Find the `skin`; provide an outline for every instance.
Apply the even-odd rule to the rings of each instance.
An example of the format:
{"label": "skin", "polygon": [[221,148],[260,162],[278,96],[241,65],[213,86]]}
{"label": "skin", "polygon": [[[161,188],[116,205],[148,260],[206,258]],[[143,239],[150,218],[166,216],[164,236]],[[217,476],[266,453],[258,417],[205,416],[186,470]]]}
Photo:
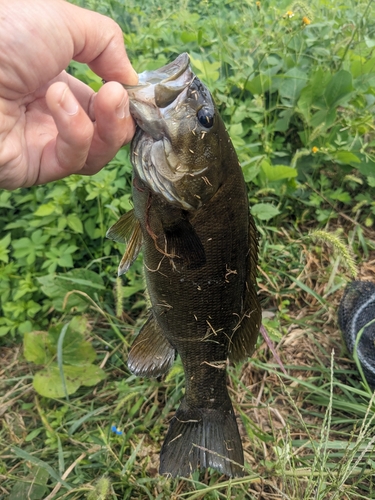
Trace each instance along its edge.
{"label": "skin", "polygon": [[[122,145],[130,141],[135,131],[135,125],[129,113],[128,96],[122,85],[116,82],[132,85],[137,84],[138,78],[126,54],[121,29],[115,22],[104,16],[78,7],[61,0],[0,0],[0,188],[11,189],[41,184],[60,179],[74,173],[85,174],[94,174],[112,159]],[[87,64],[97,74],[108,82],[96,94],[92,89],[64,71],[72,59]]]}

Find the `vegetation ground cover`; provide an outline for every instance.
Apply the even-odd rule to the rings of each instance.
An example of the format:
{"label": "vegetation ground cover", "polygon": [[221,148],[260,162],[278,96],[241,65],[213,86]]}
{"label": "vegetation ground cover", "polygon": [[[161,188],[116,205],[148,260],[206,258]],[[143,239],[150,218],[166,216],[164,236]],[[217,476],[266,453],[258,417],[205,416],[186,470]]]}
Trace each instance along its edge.
{"label": "vegetation ground cover", "polygon": [[[159,67],[185,51],[189,52],[195,72],[210,87],[235,145],[249,186],[249,200],[260,236],[259,288],[266,324],[289,375],[283,376],[261,339],[255,357],[244,365],[230,368],[230,389],[244,442],[246,464],[246,478],[229,480],[212,471],[196,473],[189,479],[170,480],[157,476],[158,455],[169,420],[183,392],[182,368],[178,362],[164,380],[148,380],[132,376],[125,366],[128,349],[146,315],[147,307],[140,256],[122,281],[115,276],[123,247],[104,238],[107,228],[131,206],[130,188],[131,170],[127,147],[100,173],[90,178],[75,176],[43,187],[0,193],[0,390],[1,448],[0,453],[0,498],[66,498],[71,499],[138,498],[334,499],[375,498],[373,480],[374,452],[373,398],[343,347],[337,325],[337,309],[344,286],[354,277],[375,280],[375,155],[374,114],[375,92],[375,15],[373,1],[315,2],[189,1],[90,0],[80,3],[114,18],[121,25],[129,54],[137,71]],[[97,90],[102,82],[89,69],[73,63],[68,70]]]}

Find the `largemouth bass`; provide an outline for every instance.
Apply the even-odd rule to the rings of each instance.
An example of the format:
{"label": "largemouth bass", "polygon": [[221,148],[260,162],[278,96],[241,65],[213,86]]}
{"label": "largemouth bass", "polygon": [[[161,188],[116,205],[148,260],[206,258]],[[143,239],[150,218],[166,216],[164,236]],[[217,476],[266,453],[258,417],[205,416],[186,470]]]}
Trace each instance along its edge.
{"label": "largemouth bass", "polygon": [[134,210],[124,215],[108,232],[108,238],[127,242],[127,247],[119,268],[119,274],[125,273],[142,247],[147,287],[152,307],[149,317],[136,339],[129,354],[128,366],[135,375],[157,377],[171,368],[177,353],[181,356],[185,377],[185,395],[170,424],[160,455],[160,473],[175,476],[188,476],[194,469],[211,467],[229,476],[242,476],[244,460],[241,440],[226,383],[227,360],[238,361],[251,356],[259,332],[261,313],[255,287],[258,245],[255,226],[249,211],[246,187],[236,153],[209,91],[190,69],[188,54],[181,54],[175,61],[160,69],[139,74],[139,86],[128,88],[131,112],[138,126],[131,148],[131,160],[134,168],[133,187]]}

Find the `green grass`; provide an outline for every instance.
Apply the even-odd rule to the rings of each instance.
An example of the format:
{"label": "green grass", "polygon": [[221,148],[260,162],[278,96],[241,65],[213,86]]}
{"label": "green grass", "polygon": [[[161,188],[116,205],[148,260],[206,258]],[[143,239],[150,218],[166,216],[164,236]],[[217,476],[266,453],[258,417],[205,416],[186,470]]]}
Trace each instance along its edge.
{"label": "green grass", "polygon": [[[125,367],[129,346],[147,314],[141,256],[121,282],[115,275],[123,247],[105,238],[105,232],[119,216],[130,208],[131,167],[126,147],[103,171],[89,179],[76,176],[39,188],[0,193],[0,362],[0,499],[208,499],[242,499],[341,500],[375,498],[373,479],[375,433],[373,417],[375,401],[343,348],[337,324],[337,309],[344,285],[355,276],[374,280],[375,232],[375,157],[374,152],[375,54],[374,2],[334,2],[273,2],[233,1],[148,1],[93,0],[82,4],[114,18],[122,26],[129,55],[138,72],[163,65],[185,50],[190,53],[195,72],[210,87],[236,147],[249,188],[249,200],[260,234],[259,290],[267,326],[289,375],[283,375],[261,339],[252,361],[229,369],[229,386],[243,437],[247,476],[230,480],[214,471],[196,472],[191,478],[171,480],[157,475],[159,453],[170,419],[183,393],[183,373],[179,361],[162,381],[133,377]],[[79,388],[72,392],[70,382],[60,375],[88,361],[105,372],[105,379],[88,388],[81,369]],[[45,370],[60,374],[58,383],[47,377],[44,388],[61,386],[64,396],[46,397],[33,376]],[[74,63],[69,70],[95,89],[102,83],[84,66]]]}

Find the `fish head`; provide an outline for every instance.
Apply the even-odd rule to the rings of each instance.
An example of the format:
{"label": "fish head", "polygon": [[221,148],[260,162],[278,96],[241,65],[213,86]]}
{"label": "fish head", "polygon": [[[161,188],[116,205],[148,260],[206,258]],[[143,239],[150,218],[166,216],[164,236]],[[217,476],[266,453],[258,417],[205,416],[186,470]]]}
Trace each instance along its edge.
{"label": "fish head", "polygon": [[187,210],[197,209],[214,195],[222,182],[223,173],[222,164],[223,160],[222,149],[228,142],[228,137],[209,90],[195,75],[191,69],[188,55],[184,53],[171,63],[157,70],[144,72],[139,75],[139,85],[127,88],[130,102],[130,111],[139,127],[132,143],[132,162],[137,174],[152,191],[162,196],[169,202]]}

